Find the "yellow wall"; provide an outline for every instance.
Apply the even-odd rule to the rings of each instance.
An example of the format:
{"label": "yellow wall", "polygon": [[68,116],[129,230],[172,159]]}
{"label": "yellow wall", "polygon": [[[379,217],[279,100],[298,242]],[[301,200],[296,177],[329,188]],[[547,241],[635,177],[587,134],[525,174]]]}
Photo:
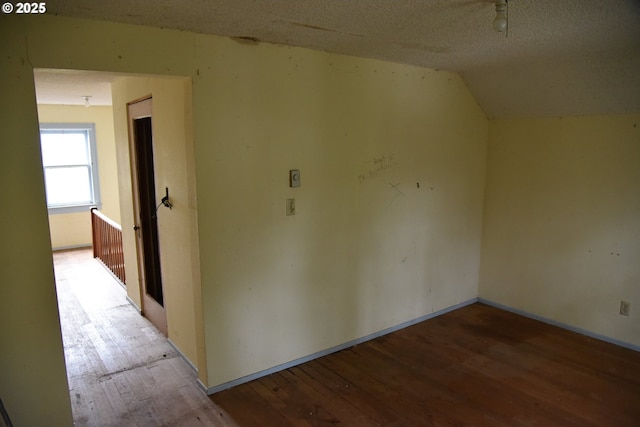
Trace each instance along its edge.
{"label": "yellow wall", "polygon": [[118,162],[126,272],[128,282],[127,293],[133,301],[142,307],[142,291],[138,285],[138,275],[135,236],[133,230],[134,223],[127,115],[127,103],[152,94],[152,117],[155,179],[157,204],[165,193],[165,188],[169,189],[170,200],[173,205],[171,211],[162,205],[157,211],[161,269],[169,338],[193,364],[200,367],[199,372],[206,380],[203,354],[198,358],[196,330],[196,315],[201,316],[202,307],[199,274],[194,159],[193,155],[191,82],[189,78],[122,77],[112,84],[112,92]]}
{"label": "yellow wall", "polygon": [[[169,140],[158,185],[187,189],[170,194],[183,207],[161,212],[163,233],[173,226],[181,232],[165,236],[182,258],[172,275],[190,281],[170,298],[180,306],[174,337],[188,329],[189,304],[193,304],[194,336],[183,336],[183,351],[196,358],[203,383],[211,387],[418,317],[478,296],[481,234],[483,230],[481,297],[632,343],[638,343],[638,325],[617,314],[620,298],[638,304],[638,198],[638,116],[493,121],[489,124],[460,78],[454,74],[281,46],[241,44],[225,38],[117,24],[45,16],[35,17],[0,16],[3,55],[0,59],[0,115],[4,132],[0,155],[0,168],[7,198],[21,207],[2,211],[0,260],[3,276],[0,299],[0,393],[17,425],[70,425],[70,414],[56,306],[38,138],[32,67],[64,68],[187,76],[193,80],[193,100],[188,100],[188,83],[174,100],[193,112],[193,128],[184,119],[185,142],[193,136],[193,147]],[[125,95],[156,93],[158,79],[128,79],[115,85]],[[288,188],[288,170],[296,168],[302,171],[302,188]],[[296,198],[297,215],[285,216],[285,199]],[[485,167],[488,163],[484,230],[482,224]],[[121,204],[122,222],[133,225],[128,208]],[[197,302],[201,275],[202,313]],[[191,277],[182,269],[191,262]],[[492,145],[485,163],[488,138]]]}
{"label": "yellow wall", "polygon": [[[475,297],[477,290],[488,121],[460,78],[455,74],[287,47],[263,44],[247,45],[226,38],[124,25],[46,16],[37,18],[12,16],[2,18],[16,53],[2,56],[1,61],[17,64],[17,72],[2,66],[3,76],[21,93],[33,93],[30,67],[65,68],[186,76],[193,78],[193,124],[203,304],[202,322],[195,321],[206,339],[198,345],[198,360],[207,348],[204,384],[210,387],[401,323]],[[17,96],[1,101],[7,118],[26,112],[22,140],[38,130],[33,99]],[[42,206],[44,202],[42,181],[33,182],[20,192]],[[302,170],[302,188],[288,188],[288,170],[295,168]],[[296,197],[297,215],[285,217],[285,198]],[[42,217],[20,218],[22,225],[46,219],[46,211],[41,210]],[[50,266],[50,256],[44,253],[33,263]],[[42,294],[42,305],[53,306],[55,297]],[[23,160],[38,164],[36,149],[31,160],[25,152]],[[12,162],[6,155],[0,162]],[[60,383],[51,386],[60,392]]]}
{"label": "yellow wall", "polygon": [[28,61],[25,33],[21,25],[14,25],[19,21],[3,16],[0,21],[0,124],[2,131],[0,142],[0,180],[3,184],[3,208],[0,214],[0,334],[0,396],[15,426],[71,426],[72,420],[57,307],[44,188],[44,179],[40,154],[39,134],[32,66]]}
{"label": "yellow wall", "polygon": [[[635,345],[640,345],[640,324],[636,315],[640,304],[640,115],[633,115],[491,121],[480,290],[480,297],[527,312]],[[631,301],[631,317],[619,316],[620,300]]]}
{"label": "yellow wall", "polygon": [[[194,55],[197,60],[194,87],[196,152],[203,303],[210,387],[370,334],[477,296],[487,120],[460,78],[455,74],[286,47],[266,45],[247,45],[228,40],[198,36]],[[293,189],[288,187],[288,170],[301,169],[302,187]],[[297,215],[285,216],[285,199],[296,198]]]}
{"label": "yellow wall", "polygon": [[[113,120],[113,112],[111,106],[92,106],[88,108],[82,106],[60,105],[45,105],[41,104],[37,106],[40,123],[95,123],[100,191],[102,203],[101,212],[120,224],[120,213],[118,195],[118,188]],[[62,214],[49,215],[50,230],[52,245],[54,249],[87,245],[91,245],[91,220],[89,211],[80,213]]]}

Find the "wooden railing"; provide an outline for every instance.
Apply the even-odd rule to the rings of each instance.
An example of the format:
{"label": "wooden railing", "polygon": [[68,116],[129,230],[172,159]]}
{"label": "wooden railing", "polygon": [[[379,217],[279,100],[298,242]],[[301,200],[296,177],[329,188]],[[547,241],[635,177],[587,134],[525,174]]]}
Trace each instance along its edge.
{"label": "wooden railing", "polygon": [[93,244],[93,257],[101,260],[108,269],[124,284],[126,284],[125,276],[124,259],[122,239],[122,230],[121,226],[100,212],[95,207],[91,209]]}

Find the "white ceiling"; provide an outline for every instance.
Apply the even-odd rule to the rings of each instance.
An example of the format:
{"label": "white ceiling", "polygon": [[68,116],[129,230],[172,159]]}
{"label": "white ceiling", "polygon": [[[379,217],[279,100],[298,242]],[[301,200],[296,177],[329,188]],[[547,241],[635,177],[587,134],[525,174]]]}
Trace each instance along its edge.
{"label": "white ceiling", "polygon": [[37,103],[44,104],[84,105],[85,101],[84,97],[88,95],[90,105],[97,106],[112,105],[111,92],[111,83],[120,76],[116,74],[100,72],[96,72],[69,70],[53,70],[35,69],[34,75]]}
{"label": "white ceiling", "polygon": [[492,0],[181,0],[47,0],[48,12],[62,15],[153,26],[235,37],[250,37],[260,41],[306,47],[314,49],[459,72],[489,117],[523,117],[629,113],[640,111],[640,0],[509,0],[509,37],[491,30],[496,6]]}

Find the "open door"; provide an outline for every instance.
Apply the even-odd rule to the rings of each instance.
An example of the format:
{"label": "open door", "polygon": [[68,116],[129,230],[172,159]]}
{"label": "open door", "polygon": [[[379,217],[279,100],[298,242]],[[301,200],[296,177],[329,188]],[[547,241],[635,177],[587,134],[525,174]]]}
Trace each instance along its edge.
{"label": "open door", "polygon": [[132,173],[132,188],[134,197],[134,211],[138,264],[138,273],[143,296],[142,305],[142,313],[167,337],[167,324],[163,293],[161,271],[156,208],[155,177],[154,170],[152,120],[152,98],[145,99],[128,103],[129,137]]}

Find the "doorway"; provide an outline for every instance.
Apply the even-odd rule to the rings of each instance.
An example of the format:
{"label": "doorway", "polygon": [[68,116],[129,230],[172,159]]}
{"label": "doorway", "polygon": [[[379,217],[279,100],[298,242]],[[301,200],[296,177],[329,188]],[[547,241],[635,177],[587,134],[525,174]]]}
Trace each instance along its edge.
{"label": "doorway", "polygon": [[[206,381],[206,365],[196,370],[196,361],[205,360],[197,351],[196,344],[200,337],[196,331],[197,319],[192,310],[201,308],[200,292],[191,295],[198,278],[198,252],[193,239],[197,237],[193,143],[189,130],[192,126],[188,111],[192,105],[190,80],[184,77],[160,77],[92,71],[40,69],[34,72],[38,96],[46,95],[49,90],[45,82],[52,79],[57,83],[50,89],[57,94],[64,85],[64,98],[54,103],[51,98],[41,97],[37,113],[45,113],[46,122],[92,122],[96,124],[103,210],[112,219],[122,225],[127,254],[128,288],[124,290],[112,280],[108,283],[119,293],[118,299],[106,298],[95,290],[98,275],[90,273],[89,279],[82,279],[76,287],[82,295],[82,300],[94,308],[98,301],[112,303],[105,314],[96,314],[93,318],[114,326],[133,328],[133,321],[142,321],[135,335],[129,332],[121,334],[86,322],[87,314],[72,315],[71,335],[63,333],[67,370],[78,378],[103,384],[115,372],[114,381],[121,381],[119,373],[138,372],[128,367],[142,366],[137,356],[143,356],[143,361],[168,361],[175,364],[174,354],[186,362],[185,369],[200,373],[202,381]],[[148,115],[152,130],[156,192],[159,202],[166,186],[171,190],[173,211],[160,207],[158,214],[158,236],[162,251],[162,306],[171,311],[173,342],[163,339],[157,327],[149,322],[150,301],[143,301],[143,290],[138,279],[137,234],[133,227],[140,224],[138,214],[134,222],[131,148],[129,140],[128,102],[149,96],[153,94],[153,116]],[[84,212],[50,216],[51,240],[57,242],[56,249],[69,249],[87,246],[84,240],[77,245],[69,238],[90,235],[90,221]],[[85,341],[67,351],[66,336],[93,340],[103,349],[116,351],[115,356],[87,352]],[[102,390],[81,385],[70,391],[75,416],[84,417],[75,407],[87,399],[95,401],[91,392]],[[94,358],[97,365],[103,363],[102,370],[95,370],[73,350]],[[67,271],[75,278],[87,270],[79,262]],[[151,350],[148,340],[156,344],[165,343],[166,347]],[[96,89],[104,85],[107,89],[104,98]],[[82,94],[93,94],[87,107]],[[163,371],[153,369],[143,373],[147,379],[153,370],[164,376]],[[91,81],[91,88],[78,83]],[[159,356],[150,359],[149,350]],[[126,318],[115,314],[130,312]],[[88,223],[86,233],[79,228]],[[96,264],[89,255],[88,264]],[[67,315],[59,311],[61,320]],[[144,307],[145,319],[140,318]],[[63,279],[56,282],[71,283]],[[70,377],[69,384],[75,384]]]}
{"label": "doorway", "polygon": [[167,337],[167,324],[161,270],[156,200],[154,162],[152,114],[152,97],[128,103],[129,139],[130,149],[134,215],[134,226],[138,264],[139,279],[142,292],[142,313]]}

